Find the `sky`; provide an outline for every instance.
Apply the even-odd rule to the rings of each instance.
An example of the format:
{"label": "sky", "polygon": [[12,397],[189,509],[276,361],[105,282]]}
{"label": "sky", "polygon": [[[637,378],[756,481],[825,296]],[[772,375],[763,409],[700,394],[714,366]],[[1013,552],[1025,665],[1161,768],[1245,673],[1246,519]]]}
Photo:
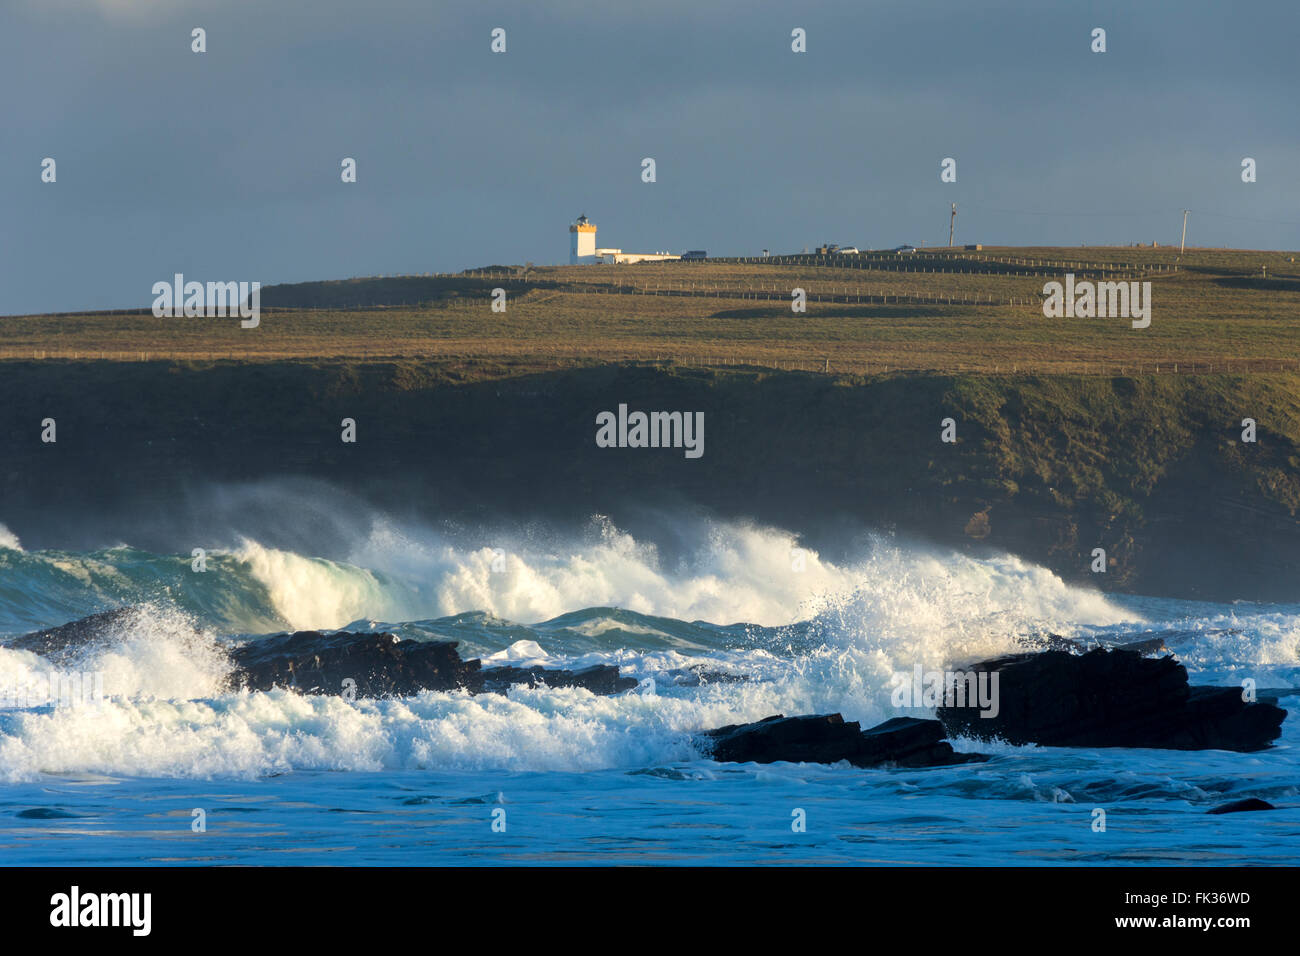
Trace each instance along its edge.
{"label": "sky", "polygon": [[[434,0],[0,0],[0,315],[150,306],[152,285],[179,272],[199,281],[283,282],[458,270],[488,264],[567,262],[570,223],[583,212],[598,225],[597,245],[635,251],[706,249],[713,256],[792,252],[827,241],[864,247],[947,243],[950,204],[956,202],[958,243],[1085,245],[1176,242],[1188,208],[1188,245],[1300,249],[1299,5],[1294,1],[915,0],[907,3],[659,0],[649,4],[544,0],[445,3]],[[357,182],[340,181],[345,156],[357,160]],[[956,159],[957,182],[941,182],[941,162]],[[41,182],[43,159],[55,159],[57,182]],[[206,53],[190,50],[195,27],[206,30]],[[791,51],[793,29],[806,30],[806,53]],[[506,53],[490,51],[496,27],[506,30]],[[1096,27],[1106,29],[1106,53],[1091,52]],[[1245,157],[1256,160],[1256,182],[1241,182]],[[656,182],[641,181],[646,157],[655,159]]]}

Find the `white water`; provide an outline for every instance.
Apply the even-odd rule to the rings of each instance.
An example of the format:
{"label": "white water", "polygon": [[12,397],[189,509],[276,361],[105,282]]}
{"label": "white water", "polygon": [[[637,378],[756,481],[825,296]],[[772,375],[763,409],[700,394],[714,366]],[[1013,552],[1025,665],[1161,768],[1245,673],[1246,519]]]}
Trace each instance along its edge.
{"label": "white water", "polygon": [[[247,538],[198,576],[181,559],[127,551],[48,555],[65,589],[81,579],[99,595],[140,566],[170,568],[179,576],[112,643],[89,650],[69,667],[102,674],[107,698],[100,707],[11,707],[0,711],[0,777],[31,781],[44,772],[178,776],[257,776],[288,770],[489,769],[537,771],[631,768],[691,758],[694,731],[769,715],[837,711],[868,726],[896,715],[889,698],[892,676],[920,665],[927,671],[1020,649],[1018,638],[1049,633],[1076,636],[1140,633],[1155,626],[1184,628],[1200,634],[1178,650],[1190,667],[1221,683],[1257,674],[1260,686],[1290,685],[1299,674],[1300,608],[1232,608],[1110,599],[1010,556],[981,559],[873,539],[854,560],[839,565],[807,552],[803,571],[792,566],[793,534],[743,523],[703,524],[680,560],[668,565],[655,547],[601,521],[586,534],[543,541],[526,538],[471,547],[424,529],[400,529],[379,518],[343,562],[270,548]],[[504,620],[482,622],[461,650],[497,660],[545,661],[553,666],[617,663],[631,677],[654,680],[656,691],[599,698],[580,690],[513,690],[509,697],[427,693],[406,700],[354,701],[286,693],[223,694],[226,660],[207,640],[193,638],[192,616],[178,613],[172,600],[199,586],[242,594],[232,616],[282,620],[295,629],[338,627],[353,621],[417,621],[482,610]],[[20,687],[40,679],[50,666],[29,653],[0,649],[0,686]],[[694,663],[750,677],[745,682],[674,687],[671,673]],[[656,618],[594,613],[562,628],[511,628],[590,607],[618,607]],[[685,625],[692,620],[768,625],[747,631]],[[45,574],[42,553],[24,554],[26,574]]]}
{"label": "white water", "polygon": [[0,549],[7,549],[17,551],[22,551],[22,547],[19,540],[4,524],[0,524]]}
{"label": "white water", "polygon": [[612,606],[650,615],[723,624],[738,622],[775,626],[808,619],[849,599],[857,606],[845,609],[845,624],[856,614],[864,625],[883,625],[918,632],[957,628],[967,637],[1022,622],[1090,619],[1094,623],[1115,623],[1129,617],[1099,595],[1066,586],[1051,573],[1011,558],[983,561],[921,549],[891,547],[880,542],[859,560],[838,567],[804,546],[802,570],[793,570],[798,538],[788,532],[741,523],[713,523],[701,529],[693,551],[674,566],[665,565],[656,548],[602,521],[589,535],[538,543],[502,541],[466,549],[432,532],[414,533],[377,518],[367,539],[340,563],[268,548],[246,538],[234,554],[266,590],[276,612],[295,629],[337,628],[357,619],[416,620],[481,610],[512,621],[538,622],[586,607]]}

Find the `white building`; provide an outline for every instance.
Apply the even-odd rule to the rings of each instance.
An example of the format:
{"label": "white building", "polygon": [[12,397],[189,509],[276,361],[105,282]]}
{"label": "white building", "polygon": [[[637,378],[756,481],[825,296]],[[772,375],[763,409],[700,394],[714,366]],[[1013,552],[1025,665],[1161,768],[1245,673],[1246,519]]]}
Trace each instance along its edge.
{"label": "white building", "polygon": [[570,264],[600,263],[615,264],[625,264],[646,261],[655,261],[678,260],[680,256],[664,252],[646,253],[624,253],[621,249],[611,248],[597,248],[595,242],[597,228],[585,215],[581,215],[569,228],[570,236]]}
{"label": "white building", "polygon": [[595,224],[591,223],[585,215],[581,215],[574,224],[569,227],[571,237],[570,248],[570,264],[578,264],[584,262],[594,262],[597,254],[595,240],[597,228]]}

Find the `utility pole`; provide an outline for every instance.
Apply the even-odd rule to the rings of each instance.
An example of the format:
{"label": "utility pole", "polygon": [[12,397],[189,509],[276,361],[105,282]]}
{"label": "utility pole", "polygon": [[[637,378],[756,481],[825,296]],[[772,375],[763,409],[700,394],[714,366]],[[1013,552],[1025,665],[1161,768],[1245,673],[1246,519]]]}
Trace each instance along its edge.
{"label": "utility pole", "polygon": [[1184,215],[1182,231],[1182,238],[1180,242],[1180,256],[1183,254],[1185,243],[1187,218],[1189,210],[1184,210]]}
{"label": "utility pole", "polygon": [[954,232],[955,226],[956,206],[955,201],[952,205],[950,221],[950,231],[948,247],[952,249],[953,243]]}

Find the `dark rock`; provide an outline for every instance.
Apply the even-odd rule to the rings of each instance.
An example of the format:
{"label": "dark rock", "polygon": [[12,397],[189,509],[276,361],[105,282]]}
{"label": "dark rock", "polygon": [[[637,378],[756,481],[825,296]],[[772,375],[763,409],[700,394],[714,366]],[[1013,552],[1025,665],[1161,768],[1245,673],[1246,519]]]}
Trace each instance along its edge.
{"label": "dark rock", "polygon": [[139,616],[141,609],[135,606],[128,606],[91,615],[60,626],[16,637],[4,642],[6,648],[31,652],[52,660],[57,660],[70,654],[95,645],[106,643],[119,637]]}
{"label": "dark rock", "polygon": [[857,755],[862,749],[862,735],[858,722],[846,723],[840,714],[788,717],[775,715],[753,723],[726,726],[705,732],[702,736],[711,741],[711,756],[719,762],[772,762],[776,761],[834,763]]}
{"label": "dark rock", "polygon": [[1134,652],[1145,656],[1167,652],[1168,648],[1164,637],[1155,637],[1147,639],[1131,642],[1122,645],[1122,649]]}
{"label": "dark rock", "polygon": [[[511,686],[582,687],[604,696],[637,687],[637,680],[620,676],[617,666],[598,665],[574,671],[511,667],[483,668],[480,660],[462,660],[456,649],[459,642],[402,640],[390,633],[373,633],[301,631],[260,638],[224,648],[236,668],[229,679],[232,688],[263,691],[278,687],[295,689],[303,693],[341,695],[350,690],[358,697],[408,696],[423,690],[505,693]],[[5,647],[29,651],[56,661],[83,650],[119,639],[138,623],[141,607],[124,607],[9,640]]]}
{"label": "dark rock", "polygon": [[704,732],[701,736],[712,758],[721,762],[749,762],[768,763],[777,761],[823,763],[846,761],[860,767],[891,765],[911,767],[926,767],[985,760],[985,755],[955,753],[944,739],[944,731],[938,721],[904,717],[894,718],[865,732],[861,731],[859,722],[845,722],[839,713],[790,717],[776,715],[754,723],[727,726]]}
{"label": "dark rock", "polygon": [[355,694],[360,697],[407,696],[422,690],[446,691],[478,685],[480,661],[463,661],[456,650],[457,642],[400,640],[392,634],[339,632],[327,635],[312,630],[256,639],[230,649],[230,657],[238,669],[231,679],[237,688],[265,691],[277,687],[292,688],[308,694],[344,694],[346,680],[355,681]]}
{"label": "dark rock", "polygon": [[979,710],[945,705],[936,711],[948,734],[988,739],[998,737],[1011,743],[1074,747],[1126,747],[1188,750],[1215,749],[1250,751],[1266,748],[1279,734],[1286,712],[1271,701],[1244,702],[1240,688],[1189,687],[1186,669],[1172,657],[1146,658],[1131,650],[1097,649],[1080,656],[1058,651],[1010,656],[973,665],[968,670],[998,673],[998,709],[995,717],[981,717]]}
{"label": "dark rock", "polygon": [[907,717],[895,717],[863,732],[864,750],[860,765],[873,766],[887,763],[905,767],[922,767],[987,761],[988,755],[956,752],[945,739],[946,731],[938,720]]}
{"label": "dark rock", "polygon": [[1032,635],[1021,638],[1017,642],[1020,646],[1037,650],[1058,650],[1081,653],[1088,649],[1080,641],[1052,633],[1044,635]]}
{"label": "dark rock", "polygon": [[485,669],[480,672],[477,692],[484,691],[504,693],[512,686],[522,684],[532,687],[543,686],[551,688],[570,687],[581,687],[599,695],[608,695],[628,690],[637,686],[639,682],[635,678],[621,677],[617,665],[594,665],[575,671],[548,669],[538,666],[523,668],[508,666]]}
{"label": "dark rock", "polygon": [[273,687],[292,687],[312,694],[342,694],[344,679],[356,681],[355,693],[361,697],[408,696],[422,690],[449,691],[463,688],[471,693],[506,693],[511,686],[581,687],[604,696],[637,687],[637,680],[620,676],[617,666],[597,665],[575,671],[542,668],[504,666],[484,669],[479,659],[463,660],[456,650],[459,642],[402,640],[391,634],[298,632],[254,640],[231,650],[231,658],[239,669],[235,677],[236,686],[265,691]]}
{"label": "dark rock", "polygon": [[[1019,643],[1023,646],[1035,650],[1048,650],[1065,651],[1081,655],[1100,646],[1097,642],[1085,642],[1055,634],[1023,638]],[[1168,651],[1166,636],[1157,636],[1109,646],[1135,652],[1146,656]]]}
{"label": "dark rock", "polygon": [[1281,726],[1288,712],[1278,706],[1275,699],[1259,698],[1253,703],[1244,702],[1241,687],[1189,687],[1188,712],[1191,719],[1180,726],[1170,728],[1167,746],[1171,749],[1215,749],[1248,751],[1263,749],[1281,734]]}
{"label": "dark rock", "polygon": [[1273,810],[1278,808],[1268,802],[1255,798],[1246,798],[1218,806],[1206,812],[1210,814],[1222,814],[1247,811],[1266,810]]}

